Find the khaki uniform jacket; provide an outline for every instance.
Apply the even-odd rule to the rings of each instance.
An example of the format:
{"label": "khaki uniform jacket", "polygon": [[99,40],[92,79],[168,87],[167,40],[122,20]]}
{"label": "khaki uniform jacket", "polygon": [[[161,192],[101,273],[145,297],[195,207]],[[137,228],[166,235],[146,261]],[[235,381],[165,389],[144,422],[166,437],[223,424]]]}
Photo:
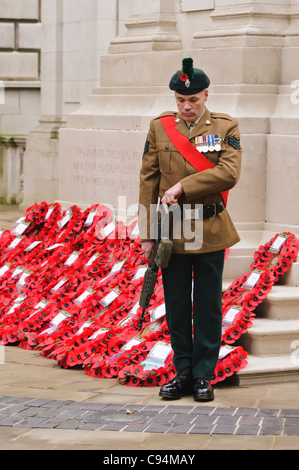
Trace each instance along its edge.
{"label": "khaki uniform jacket", "polygon": [[[188,203],[192,209],[197,204],[201,204],[205,207],[218,203],[222,201],[221,192],[229,190],[235,186],[240,177],[242,148],[239,146],[240,134],[237,121],[228,115],[217,113],[211,113],[206,109],[204,114],[191,134],[185,122],[177,113],[167,112],[151,121],[143,158],[140,175],[139,216],[139,225],[141,242],[154,238],[150,229],[153,218],[150,214],[150,205],[157,205],[158,197],[162,198],[165,192],[180,181],[185,191],[179,199],[179,204],[181,208]],[[181,236],[173,240],[173,253],[180,254],[205,253],[220,251],[236,244],[240,239],[227,210],[221,213],[203,221],[203,239],[199,246],[193,243],[189,235],[186,239],[183,233],[183,221],[181,221]],[[175,147],[168,136],[161,122],[160,117],[168,115],[176,116],[179,120],[176,129],[190,140],[193,145],[196,136],[220,134],[223,140],[220,152],[215,151],[204,154],[216,168],[199,172],[185,160]],[[196,225],[194,219],[191,223],[192,232],[196,231]]]}

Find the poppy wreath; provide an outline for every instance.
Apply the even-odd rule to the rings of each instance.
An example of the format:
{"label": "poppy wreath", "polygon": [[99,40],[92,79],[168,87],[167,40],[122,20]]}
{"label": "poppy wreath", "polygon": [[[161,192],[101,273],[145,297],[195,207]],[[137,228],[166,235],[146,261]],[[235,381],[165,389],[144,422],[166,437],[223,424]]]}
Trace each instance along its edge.
{"label": "poppy wreath", "polygon": [[[136,325],[132,320],[132,315],[130,315],[130,311],[134,302],[132,302],[130,298],[125,306],[120,309],[124,311],[123,318],[115,326],[111,325],[107,325],[106,330],[110,333],[104,336],[100,335],[100,340],[98,337],[91,339],[87,346],[88,350],[92,352],[92,356],[96,354],[100,355],[113,356],[127,341],[137,334]],[[85,366],[94,362],[94,358],[90,356],[85,363]],[[110,316],[107,316],[108,321]]]}
{"label": "poppy wreath", "polygon": [[[142,386],[146,383],[151,384],[156,384],[160,382],[165,383],[169,364],[167,362],[167,372],[162,367],[158,372],[154,371],[152,374],[144,369],[139,363],[145,358],[144,353],[149,346],[150,350],[154,344],[159,341],[170,342],[170,335],[165,318],[154,322],[147,326],[140,333],[137,327],[139,319],[138,312],[133,318],[131,322],[120,330],[114,330],[115,335],[98,350],[94,356],[86,360],[84,364],[86,364],[85,371],[87,374],[95,377],[118,377],[118,373],[125,367],[134,363],[138,370],[142,372],[143,380],[136,382],[132,380],[122,381],[121,383],[138,386]],[[129,343],[133,339],[141,342],[140,346],[133,345],[128,352],[125,345]],[[155,381],[152,376],[150,381],[144,381],[150,375],[155,375]],[[130,369],[129,377],[135,375]],[[134,361],[132,362],[131,357],[133,353]]]}
{"label": "poppy wreath", "polygon": [[34,204],[31,208],[27,209],[25,214],[24,223],[29,225],[23,233],[29,240],[34,239],[36,234],[40,229],[43,224],[44,224],[46,215],[48,210],[48,205],[44,201],[40,204]]}
{"label": "poppy wreath", "polygon": [[[114,334],[109,336],[109,341],[106,340],[95,352],[94,356],[85,361],[86,366],[85,372],[93,376],[97,370],[96,375],[106,377],[107,366],[109,370],[109,377],[114,370],[114,377],[116,377],[123,357],[126,357],[126,349],[123,350],[124,346],[134,338],[141,341],[153,342],[160,341],[169,341],[170,339],[169,331],[165,320],[161,320],[155,323],[154,327],[146,326],[140,333],[137,327],[139,318],[136,314],[128,324],[114,327]],[[111,362],[111,357],[114,360]],[[111,363],[113,366],[111,369]],[[126,363],[126,358],[124,363]]]}
{"label": "poppy wreath", "polygon": [[[224,321],[227,314],[230,310],[235,308],[236,313],[231,325],[223,325],[222,341],[228,344],[232,344],[239,339],[242,334],[246,333],[251,326],[255,316],[254,311],[259,304],[267,297],[273,286],[278,280],[280,276],[287,272],[291,265],[297,259],[299,242],[294,235],[288,232],[284,232],[285,240],[278,252],[274,253],[269,251],[275,242],[281,234],[277,234],[268,242],[264,245],[259,247],[254,256],[254,260],[250,267],[250,272],[234,280],[222,297],[222,311]],[[262,271],[256,284],[250,289],[245,287],[247,281],[251,275],[256,270]]]}
{"label": "poppy wreath", "polygon": [[[39,315],[38,313],[40,309],[37,311],[35,305],[37,305],[41,299],[36,293],[37,292],[30,293],[30,311],[27,307],[27,312],[23,312],[25,307],[22,304],[23,315],[19,315],[18,324],[19,335],[15,340],[22,340],[33,332],[36,332],[43,328],[44,324],[50,321],[62,304],[62,300],[59,293],[54,295],[49,292],[56,282],[55,280],[46,287],[45,284],[42,292],[43,296],[42,300],[47,300],[48,296],[51,302],[45,309],[50,315],[45,315],[45,311]],[[22,291],[22,295],[26,297],[26,293],[30,288],[30,284],[34,284],[33,279],[29,279],[28,283]],[[16,320],[12,317],[14,313],[7,318],[7,323],[11,323],[13,319],[16,327]],[[66,286],[70,289],[73,283],[69,282]],[[64,293],[60,295],[66,297]],[[64,305],[66,307],[69,305],[65,303]],[[34,304],[32,301],[36,299]],[[63,300],[66,302],[66,299]]]}
{"label": "poppy wreath", "polygon": [[[226,354],[223,358],[218,361],[211,382],[212,385],[223,381],[227,378],[232,376],[236,372],[240,370],[246,366],[248,362],[247,360],[248,354],[243,348],[239,346],[238,348],[233,348],[228,352]],[[221,347],[220,352],[225,348],[225,345]]]}
{"label": "poppy wreath", "polygon": [[59,223],[62,217],[62,210],[60,204],[56,203],[50,205],[46,217],[48,216],[45,222],[43,227],[37,235],[37,239],[42,240],[46,246],[50,246],[53,244],[60,232]]}
{"label": "poppy wreath", "polygon": [[[75,308],[77,311],[75,325],[70,328],[68,324],[74,323],[73,318],[71,318],[65,322],[63,328],[58,328],[51,336],[48,340],[47,345],[47,356],[50,356],[54,359],[63,359],[62,355],[63,351],[67,354],[71,339],[75,335],[77,335],[77,331],[81,329],[82,323],[92,320],[95,326],[94,328],[97,327],[97,317],[96,312],[100,310],[97,306],[98,302],[107,294],[106,289],[103,290],[98,297],[96,292],[92,293],[84,300],[80,306],[68,305],[65,303],[61,306],[64,308],[68,308],[68,313],[73,314]],[[108,308],[106,317],[103,319],[103,313],[101,312],[100,324],[111,323]],[[121,295],[119,301],[122,311],[127,304],[123,301],[128,298]],[[110,292],[115,285],[115,283],[113,286],[108,278],[106,282],[106,288],[109,285]],[[76,295],[90,287],[87,282],[80,292],[76,291]],[[118,311],[114,300],[113,307],[113,312]],[[128,304],[128,308],[130,308],[131,300]],[[68,344],[63,344],[64,340]],[[41,340],[45,341],[44,336]],[[52,349],[50,348],[50,344],[52,344]],[[39,349],[41,346],[39,343]]]}
{"label": "poppy wreath", "polygon": [[57,203],[50,206],[47,206],[45,202],[40,205],[35,204],[35,209],[30,208],[26,211],[24,223],[28,224],[28,228],[24,232],[22,235],[26,237],[30,242],[34,241],[38,239],[44,243],[50,244],[52,240],[55,240],[60,230],[59,231],[58,223],[61,218],[61,206]]}
{"label": "poppy wreath", "polygon": [[[106,312],[108,316],[109,309],[98,308],[98,304],[95,300],[95,293],[90,295],[82,302],[81,306],[75,306],[77,310],[75,325],[72,317],[65,323],[63,328],[58,328],[51,337],[50,341],[52,342],[53,346],[51,353],[51,357],[60,361],[66,358],[71,351],[86,343],[89,337],[105,323],[105,319],[110,318],[104,315]],[[70,366],[77,365],[72,361],[65,362]],[[74,313],[74,307],[72,307],[68,312]],[[84,328],[81,334],[80,330],[83,326]]]}
{"label": "poppy wreath", "polygon": [[113,214],[110,208],[102,205],[93,205],[83,213],[82,220],[83,218],[83,225],[80,232],[78,234],[75,239],[76,250],[79,251],[84,247],[86,250],[99,242],[103,243],[103,239],[99,240],[97,236],[99,231],[100,231],[110,223],[112,223],[113,219]]}
{"label": "poppy wreath", "polygon": [[78,352],[78,348],[84,345],[88,339],[94,332],[94,322],[82,322],[79,330],[69,338],[67,338],[63,341],[61,346],[52,351],[52,358],[58,361],[58,365],[64,368],[73,367],[74,365],[78,365],[83,358],[81,358],[81,352]]}
{"label": "poppy wreath", "polygon": [[280,235],[279,233],[274,237],[267,243],[259,248],[254,255],[254,260],[251,265],[251,269],[269,269],[275,276],[275,281],[277,281],[280,275],[284,274],[290,267],[292,263],[296,260],[298,253],[298,248],[299,242],[295,236],[289,232],[283,232],[283,235],[287,237],[280,250],[278,253],[273,253],[269,251],[273,245]]}
{"label": "poppy wreath", "polygon": [[[159,339],[151,337],[155,341],[147,341],[136,346],[120,355],[115,356],[114,360],[108,362],[109,375],[113,372],[115,377],[117,372],[118,379],[121,384],[131,386],[161,386],[170,381],[175,376],[176,372],[173,362],[173,351],[160,368],[148,370],[141,364],[146,358],[148,353]],[[215,384],[222,381],[247,365],[247,358],[248,354],[239,346],[226,353],[225,357],[218,361],[211,383]],[[97,363],[98,367],[95,374],[90,374],[94,376],[105,376],[105,372],[98,369],[107,367],[107,361],[103,359]],[[167,337],[163,340],[167,342]]]}
{"label": "poppy wreath", "polygon": [[84,223],[83,213],[82,213],[80,207],[79,209],[76,205],[63,212],[62,219],[58,222],[62,222],[69,212],[70,218],[65,225],[61,226],[60,233],[56,238],[56,243],[62,243],[69,244],[71,247],[75,242],[76,237],[81,230]]}
{"label": "poppy wreath", "polygon": [[45,202],[41,202],[43,203],[37,204],[37,203],[32,206],[26,210],[25,215],[25,220],[35,225],[43,224],[45,222],[47,213],[49,209],[49,205]]}
{"label": "poppy wreath", "polygon": [[2,261],[3,251],[14,239],[16,237],[8,230],[2,230],[0,233],[1,234],[0,239],[0,253],[1,259]]}
{"label": "poppy wreath", "polygon": [[12,314],[6,316],[0,327],[0,333],[3,344],[14,343],[18,341],[26,340],[26,327],[28,324],[28,329],[34,331],[39,328],[40,323],[44,318],[45,314],[39,310],[32,310],[29,302],[25,301],[22,305],[15,310]]}
{"label": "poppy wreath", "polygon": [[62,367],[73,367],[78,365],[82,365],[92,355],[99,352],[102,348],[106,348],[106,343],[112,337],[116,334],[113,330],[106,330],[110,333],[105,334],[105,340],[104,338],[93,340],[89,339],[100,329],[96,322],[92,322],[89,327],[84,328],[83,332],[75,336],[69,341],[70,345],[67,351],[63,351],[63,355],[58,356],[57,358],[59,362],[57,363]]}
{"label": "poppy wreath", "polygon": [[[84,367],[85,373],[97,377],[117,377],[121,384],[135,386],[148,386],[163,385],[173,378],[175,371],[171,353],[163,365],[156,370],[146,370],[141,364],[153,346],[159,341],[170,343],[169,331],[164,317],[152,323],[151,313],[164,302],[163,284],[160,274],[141,332],[137,329],[143,309],[137,307],[144,278],[136,276],[140,267],[148,265],[140,246],[136,220],[127,227],[121,222],[115,223],[112,209],[102,205],[93,206],[83,213],[76,205],[70,208],[71,217],[62,228],[60,223],[68,213],[61,211],[59,204],[48,205],[41,202],[26,211],[25,220],[29,225],[14,248],[8,249],[17,236],[5,230],[0,237],[0,256],[2,268],[5,262],[8,268],[0,278],[0,338],[4,344],[20,342],[19,346],[26,349],[37,349],[43,356],[56,360],[61,367],[72,367],[79,364]],[[220,382],[245,366],[247,362],[247,353],[240,347],[233,347],[234,342],[250,328],[255,317],[254,310],[265,299],[280,275],[286,272],[297,257],[299,242],[293,234],[286,232],[277,235],[256,251],[250,272],[234,280],[222,299],[223,323],[222,348],[226,348],[217,364],[212,383]],[[260,271],[257,282],[251,287],[246,287],[246,282],[256,270]],[[21,272],[15,271],[19,267],[30,270],[30,274],[20,286]],[[125,346],[134,337],[143,341],[127,351]],[[106,306],[104,299],[117,290],[118,295]],[[285,239],[277,251],[273,250],[282,234]],[[67,314],[57,326],[55,322],[61,311]],[[79,303],[77,299],[89,289],[93,291]],[[75,253],[79,254],[69,266],[66,261]],[[33,241],[42,242],[27,251]],[[46,249],[57,243],[63,245],[51,250]],[[63,284],[55,290],[59,282],[64,280]],[[118,262],[124,262],[119,270]],[[43,301],[42,308],[36,308]]]}
{"label": "poppy wreath", "polygon": [[[0,256],[1,256],[0,261],[2,265],[4,264],[9,265],[13,264],[14,265],[20,261],[22,257],[24,250],[32,243],[25,237],[21,237],[17,238],[14,234],[7,242],[6,245],[2,248]],[[4,278],[1,276],[1,280]],[[16,241],[18,243],[15,245]]]}
{"label": "poppy wreath", "polygon": [[[9,283],[5,283],[6,290],[9,292],[7,292],[12,298],[13,294],[17,295],[14,284],[13,282],[7,282]],[[37,207],[35,206],[34,210],[30,212],[31,216],[31,219],[33,219],[33,213],[36,212]],[[60,249],[57,253],[56,251],[56,257],[59,257],[61,260],[61,251]],[[43,293],[45,293],[45,285],[43,285]],[[11,276],[11,272],[7,273]],[[18,276],[15,280],[16,281],[18,280]],[[15,256],[16,254],[17,253],[12,254]],[[53,262],[53,256],[52,258],[52,264]],[[7,279],[9,279],[8,275],[7,275]],[[16,262],[20,260],[15,260]],[[2,286],[3,288],[3,284],[2,282]]]}
{"label": "poppy wreath", "polygon": [[25,214],[25,218],[24,223],[28,224],[28,228],[24,232],[24,234],[29,240],[34,241],[38,237],[42,240],[47,235],[48,240],[55,239],[59,230],[57,223],[61,216],[61,208],[60,204],[56,203],[50,206],[49,207],[47,203],[43,202],[40,204],[36,204],[27,210]]}
{"label": "poppy wreath", "polygon": [[93,335],[88,338],[87,344],[83,347],[79,347],[78,349],[80,352],[83,359],[80,363],[82,363],[85,368],[86,373],[89,366],[93,364],[93,360],[94,356],[99,355],[101,352],[102,348],[106,349],[108,343],[116,334],[114,327],[110,329],[99,327],[93,334]]}
{"label": "poppy wreath", "polygon": [[135,346],[130,350],[125,352],[118,360],[118,366],[120,369],[117,375],[119,382],[124,385],[137,387],[144,386],[153,387],[158,386],[162,386],[172,380],[176,374],[176,371],[173,362],[173,350],[169,355],[162,366],[154,370],[145,370],[141,363],[145,360],[152,349],[157,343],[156,341],[146,341],[139,345]]}
{"label": "poppy wreath", "polygon": [[[120,351],[124,344],[126,343],[136,335],[142,337],[146,328],[144,328],[143,332],[139,333],[138,325],[142,309],[141,307],[137,308],[136,314],[132,313],[138,304],[142,283],[139,280],[140,288],[138,292],[131,290],[128,294],[127,301],[117,309],[108,310],[106,316],[106,320],[102,321],[102,325],[114,331],[114,335],[110,336],[108,341],[106,340],[104,344],[101,344],[101,348],[97,347],[96,349],[97,357],[92,357],[87,362],[88,366],[86,369],[87,372],[95,368],[94,363],[100,359],[101,363],[95,367],[99,368],[104,365],[104,359],[106,360]],[[157,337],[163,338],[167,336],[162,328]],[[164,324],[164,329],[167,330],[168,337],[170,336],[167,328]],[[150,305],[155,304],[155,300],[153,298]],[[148,327],[148,332],[151,332]]]}

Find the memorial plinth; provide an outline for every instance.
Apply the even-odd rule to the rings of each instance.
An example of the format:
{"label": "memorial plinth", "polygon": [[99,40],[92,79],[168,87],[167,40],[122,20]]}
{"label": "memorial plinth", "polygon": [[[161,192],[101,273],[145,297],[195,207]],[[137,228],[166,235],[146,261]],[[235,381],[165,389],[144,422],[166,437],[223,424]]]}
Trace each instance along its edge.
{"label": "memorial plinth", "polygon": [[[177,110],[174,96],[167,86],[169,78],[184,56],[192,56],[197,66],[205,70],[209,68],[212,83],[207,107],[210,111],[227,113],[238,119],[242,135],[243,161],[241,181],[231,192],[229,200],[229,210],[235,222],[240,225],[241,230],[261,230],[266,217],[265,210],[267,172],[266,168],[267,140],[270,124],[269,118],[275,109],[278,84],[255,85],[253,76],[250,84],[236,84],[243,74],[240,70],[244,55],[235,53],[234,66],[225,65],[227,73],[224,80],[215,65],[212,71],[209,56],[202,50],[192,51],[178,51],[149,53],[147,58],[149,62],[147,72],[153,71],[151,76],[144,74],[144,54],[139,53],[104,56],[102,64],[103,78],[101,88],[95,88],[93,95],[89,96],[81,110],[67,116],[66,128],[60,130],[60,167],[59,200],[65,206],[71,203],[87,205],[102,202],[117,206],[118,196],[126,197],[128,206],[138,201],[138,182],[143,152],[150,121],[165,110]],[[228,83],[229,70],[232,83]],[[265,72],[269,65],[269,61],[265,66]]]}
{"label": "memorial plinth", "polygon": [[[145,19],[150,13],[138,10],[138,15],[128,21],[128,32],[112,40],[109,54],[101,57],[101,87],[95,88],[81,109],[67,116],[66,128],[60,130],[60,165],[59,200],[64,207],[74,204],[84,207],[97,203],[108,203],[117,209],[120,197],[127,212],[138,200],[139,171],[150,120],[167,110],[177,110],[173,94],[168,87],[170,77],[180,67],[183,57],[193,57],[195,67],[203,69],[212,79],[207,107],[210,111],[230,114],[239,121],[243,154],[241,179],[236,187],[230,192],[228,210],[243,240],[232,249],[230,260],[226,265],[226,277],[231,278],[244,271],[254,250],[271,235],[286,230],[299,235],[299,216],[296,207],[299,171],[298,158],[299,138],[298,134],[299,106],[293,99],[296,91],[291,86],[298,78],[298,38],[295,34],[297,22],[297,5],[277,4],[272,6],[265,2],[249,2],[243,5],[234,0],[228,1],[221,0],[210,14],[209,28],[193,32],[192,48],[183,48],[175,50],[165,41],[163,50],[149,49],[149,26]],[[179,15],[176,15],[177,23],[176,30],[183,34]],[[158,2],[161,8],[166,8],[167,2]],[[143,4],[136,1],[139,10]],[[155,11],[156,19],[162,17]],[[157,20],[156,33],[160,27]]]}
{"label": "memorial plinth", "polygon": [[129,206],[138,202],[138,191],[140,164],[146,135],[145,132],[79,129],[67,129],[61,132],[61,140],[60,151],[64,158],[60,160],[60,198],[64,201],[63,206],[76,203],[82,207],[88,207],[95,203],[105,203],[117,208],[119,195],[125,197]]}

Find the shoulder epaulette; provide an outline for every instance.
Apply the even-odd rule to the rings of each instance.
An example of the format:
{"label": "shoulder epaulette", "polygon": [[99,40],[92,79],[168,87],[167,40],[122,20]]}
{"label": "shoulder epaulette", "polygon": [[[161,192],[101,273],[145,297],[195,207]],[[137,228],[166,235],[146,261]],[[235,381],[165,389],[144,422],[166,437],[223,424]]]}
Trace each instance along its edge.
{"label": "shoulder epaulette", "polygon": [[176,116],[177,114],[177,112],[171,111],[167,111],[165,112],[164,112],[156,118],[154,119],[160,119],[161,117],[170,116]]}
{"label": "shoulder epaulette", "polygon": [[212,118],[219,119],[217,118],[221,119],[225,119],[231,121],[235,120],[230,115],[223,113],[217,113],[211,112],[210,114]]}

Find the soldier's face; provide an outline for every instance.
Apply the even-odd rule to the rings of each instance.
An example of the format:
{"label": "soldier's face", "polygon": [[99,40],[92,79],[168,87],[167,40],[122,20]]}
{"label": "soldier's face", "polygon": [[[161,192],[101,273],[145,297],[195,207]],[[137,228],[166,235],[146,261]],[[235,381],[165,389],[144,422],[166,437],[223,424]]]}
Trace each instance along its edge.
{"label": "soldier's face", "polygon": [[198,119],[202,114],[204,110],[206,102],[208,98],[208,90],[204,90],[204,91],[197,94],[191,95],[182,95],[176,92],[175,91],[175,96],[179,113],[182,118],[187,122],[190,123]]}

